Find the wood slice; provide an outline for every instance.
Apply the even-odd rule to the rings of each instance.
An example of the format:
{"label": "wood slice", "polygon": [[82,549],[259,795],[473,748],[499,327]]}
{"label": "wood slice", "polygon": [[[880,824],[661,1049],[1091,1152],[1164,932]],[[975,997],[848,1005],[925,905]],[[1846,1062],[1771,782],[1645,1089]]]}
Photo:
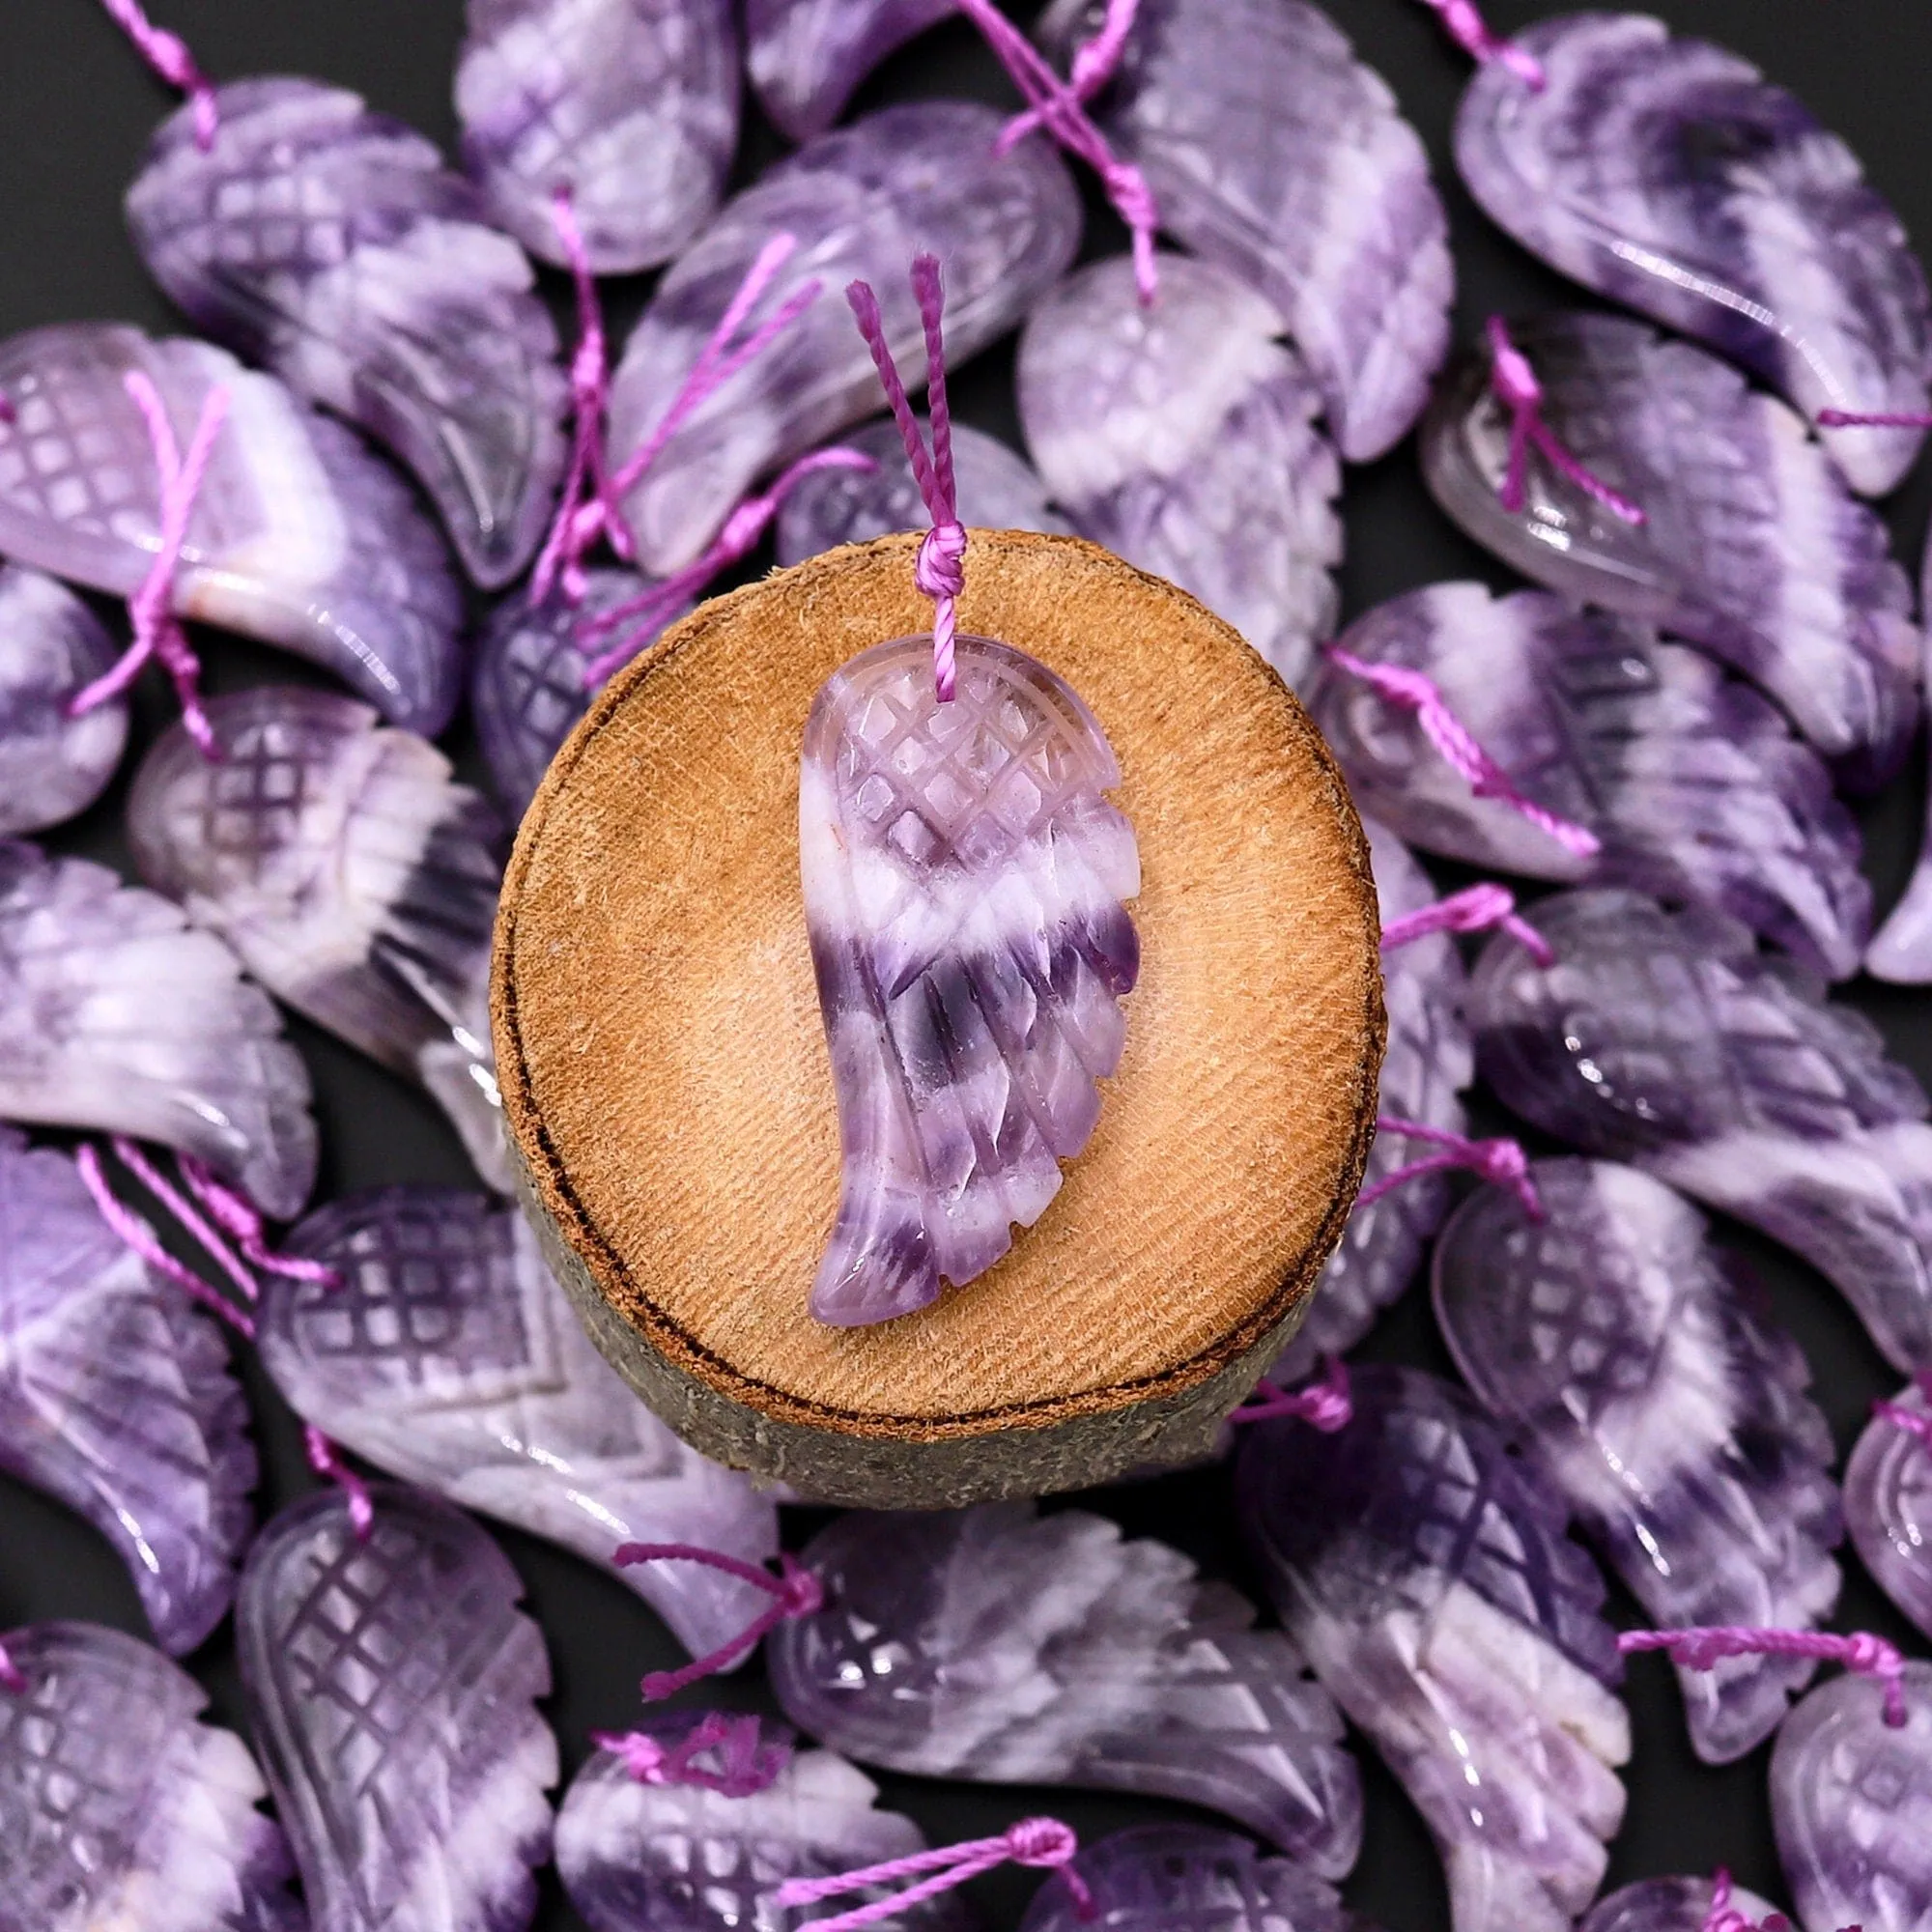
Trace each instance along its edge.
{"label": "wood slice", "polygon": [[1352,1202],[1371,1140],[1383,1033],[1377,904],[1365,842],[1336,764],[1298,702],[1235,632],[1179,590],[1075,539],[972,531],[959,627],[1026,649],[1069,681],[1100,719],[1124,775],[1114,796],[1139,836],[1143,974],[1127,1004],[1126,1048],[1091,1142],[1039,1222],[986,1274],[918,1314],[867,1328],[827,1328],[808,1315],[808,1293],[839,1197],[836,1104],[802,908],[797,828],[799,750],[811,698],[831,671],[870,644],[929,629],[931,605],[913,586],[915,535],[843,548],[704,605],[611,683],[558,755],[523,823],[502,895],[492,983],[497,1066],[528,1213],[595,1341],[648,1404],[707,1456],[787,1482],[811,1498],[868,1507],[940,1506],[1090,1485],[1144,1463],[1198,1457],[1292,1334]]}

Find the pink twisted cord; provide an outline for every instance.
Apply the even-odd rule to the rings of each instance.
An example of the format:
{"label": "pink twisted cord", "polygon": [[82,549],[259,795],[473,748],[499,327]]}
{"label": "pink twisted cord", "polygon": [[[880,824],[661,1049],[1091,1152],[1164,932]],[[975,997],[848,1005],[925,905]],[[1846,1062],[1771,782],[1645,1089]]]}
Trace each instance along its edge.
{"label": "pink twisted cord", "polygon": [[1154,246],[1159,213],[1147,179],[1137,166],[1119,157],[1086,111],[1086,103],[1114,72],[1132,23],[1138,0],[1111,0],[1101,29],[1074,57],[1072,84],[1065,83],[1022,31],[989,0],[956,0],[959,7],[984,38],[1030,106],[1006,127],[998,144],[1002,154],[1034,129],[1042,128],[1059,145],[1094,170],[1131,235],[1137,287],[1143,303],[1152,302],[1159,289]]}
{"label": "pink twisted cord", "polygon": [[647,1673],[639,1687],[645,1701],[659,1701],[702,1679],[724,1671],[752,1652],[769,1632],[781,1623],[813,1614],[823,1606],[823,1589],[817,1577],[788,1554],[780,1555],[781,1574],[776,1577],[763,1568],[718,1550],[683,1544],[627,1544],[619,1547],[612,1560],[621,1568],[652,1561],[689,1561],[721,1571],[767,1593],[773,1600],[770,1606],[728,1642],[674,1671]]}
{"label": "pink twisted cord", "polygon": [[192,1155],[177,1154],[177,1163],[190,1191],[249,1264],[269,1273],[295,1280],[315,1283],[332,1290],[343,1286],[340,1271],[326,1264],[311,1259],[280,1255],[267,1245],[264,1218],[244,1197],[221,1183],[203,1161]]}
{"label": "pink twisted cord", "polygon": [[1329,1356],[1322,1376],[1289,1393],[1264,1377],[1258,1380],[1252,1397],[1229,1415],[1230,1424],[1244,1425],[1284,1418],[1301,1419],[1322,1434],[1335,1434],[1352,1422],[1353,1412],[1348,1371],[1340,1356]]}
{"label": "pink twisted cord", "polygon": [[[1932,1406],[1925,1410],[1913,1409],[1889,1399],[1879,1399],[1872,1404],[1872,1413],[1914,1436],[1928,1449],[1932,1451]],[[1915,1377],[1915,1385],[1923,1401],[1932,1405],[1932,1370],[1920,1370]]]}
{"label": "pink twisted cord", "polygon": [[[732,1799],[750,1797],[770,1787],[786,1771],[791,1759],[791,1746],[781,1741],[763,1742],[757,1716],[730,1717],[714,1711],[669,1747],[647,1733],[591,1733],[591,1743],[617,1757],[632,1779],[649,1785],[696,1787]],[[720,1769],[708,1771],[698,1759],[715,1751]]]}
{"label": "pink twisted cord", "polygon": [[1410,667],[1372,662],[1332,644],[1324,652],[1330,663],[1363,681],[1387,700],[1414,713],[1425,735],[1453,768],[1467,781],[1475,797],[1502,802],[1576,856],[1594,856],[1602,843],[1593,832],[1538,805],[1519,791],[1507,774],[1461,721],[1432,677]]}
{"label": "pink twisted cord", "polygon": [[1761,1921],[1754,1921],[1734,1906],[1732,1880],[1727,1869],[1720,1867],[1714,1873],[1711,1902],[1699,1932],[1789,1932],[1789,1922],[1780,1913],[1771,1913]]}
{"label": "pink twisted cord", "polygon": [[739,503],[706,553],[683,570],[646,586],[639,595],[579,625],[579,640],[586,642],[627,626],[630,632],[620,643],[586,661],[582,671],[585,690],[597,690],[652,639],[678,605],[699,595],[721,572],[752,553],[794,489],[808,476],[829,469],[875,472],[875,460],[853,448],[839,446],[807,455],[782,472],[766,493]]}
{"label": "pink twisted cord", "polygon": [[825,1919],[812,1921],[812,1932],[851,1932],[898,1915],[1006,1862],[1060,1870],[1075,1896],[1077,1915],[1091,1919],[1096,1909],[1090,1889],[1070,1862],[1078,1853],[1078,1837],[1068,1826],[1050,1817],[1021,1820],[1001,1834],[922,1852],[841,1874],[786,1880],[771,1896],[779,1909],[791,1909],[870,1887],[931,1873],[907,1889]]}
{"label": "pink twisted cord", "polygon": [[175,1217],[251,1304],[259,1300],[259,1285],[220,1234],[213,1229],[128,1137],[115,1134],[110,1142],[117,1158]]}
{"label": "pink twisted cord", "polygon": [[1540,62],[1513,42],[1496,34],[1487,25],[1473,0],[1422,0],[1439,17],[1446,31],[1461,48],[1481,64],[1500,63],[1535,92],[1544,92],[1548,78]]}
{"label": "pink twisted cord", "polygon": [[184,725],[206,758],[218,757],[213,732],[198,696],[199,666],[172,611],[173,579],[182,557],[190,518],[229,406],[227,391],[218,385],[208,390],[186,458],[183,458],[164,406],[150,377],[142,370],[128,370],[124,377],[125,389],[145,420],[160,483],[159,526],[157,551],[145,580],[128,600],[134,639],[119,661],[69,701],[69,716],[80,716],[123,694],[150,659],[158,659],[171,677],[182,706]]}
{"label": "pink twisted cord", "polygon": [[366,1541],[373,1525],[374,1515],[372,1498],[367,1485],[344,1461],[338,1445],[316,1425],[304,1423],[303,1439],[306,1459],[314,1473],[342,1490],[345,1495],[353,1531],[357,1542]]}
{"label": "pink twisted cord", "polygon": [[5,1645],[0,1643],[0,1690],[10,1694],[18,1695],[24,1693],[28,1688],[27,1681],[14,1662]]}
{"label": "pink twisted cord", "polygon": [[1403,1183],[1430,1173],[1455,1169],[1468,1170],[1490,1184],[1509,1187],[1516,1193],[1530,1220],[1540,1223],[1545,1217],[1539,1195],[1528,1172],[1529,1156],[1516,1140],[1505,1138],[1475,1140],[1427,1122],[1392,1117],[1378,1117],[1377,1130],[1435,1145],[1440,1151],[1406,1164],[1360,1190],[1354,1206],[1359,1211]]}
{"label": "pink twisted cord", "polygon": [[1435,932],[1471,933],[1499,928],[1513,936],[1541,967],[1549,967],[1555,955],[1540,933],[1517,914],[1515,895],[1498,883],[1479,883],[1386,923],[1379,946],[1383,952],[1394,951]]}
{"label": "pink twisted cord", "polygon": [[1818,1630],[1717,1626],[1665,1630],[1637,1630],[1619,1633],[1618,1647],[1621,1655],[1662,1650],[1685,1668],[1706,1672],[1726,1658],[1759,1655],[1805,1658],[1837,1662],[1855,1672],[1876,1678],[1883,1685],[1885,1722],[1895,1729],[1907,1722],[1903,1685],[1904,1658],[1894,1645],[1873,1634],[1862,1631],[1846,1635]]}
{"label": "pink twisted cord", "polygon": [[1923,429],[1932,428],[1932,412],[1847,412],[1835,409],[1827,409],[1817,412],[1814,420],[1819,427],[1868,427]]}
{"label": "pink twisted cord", "polygon": [[886,338],[877,299],[869,285],[859,279],[847,285],[846,298],[870,353],[932,527],[921,543],[915,566],[916,586],[935,603],[933,636],[935,688],[940,703],[952,702],[955,689],[956,599],[963,593],[966,533],[958,519],[942,337],[943,288],[938,259],[929,253],[920,253],[911,265],[911,283],[920,309],[926,354],[931,449],[929,456]]}
{"label": "pink twisted cord", "polygon": [[1513,344],[1501,316],[1492,315],[1486,327],[1492,358],[1491,382],[1493,391],[1512,414],[1509,461],[1498,499],[1512,514],[1521,509],[1525,500],[1528,455],[1532,446],[1576,486],[1626,523],[1637,527],[1647,524],[1646,511],[1599,478],[1563,445],[1540,415],[1545,394],[1526,356]]}
{"label": "pink twisted cord", "polygon": [[101,0],[106,12],[120,26],[155,72],[168,84],[188,97],[192,104],[196,144],[204,154],[212,147],[218,129],[218,112],[214,90],[200,70],[184,41],[178,35],[154,25],[137,0]]}

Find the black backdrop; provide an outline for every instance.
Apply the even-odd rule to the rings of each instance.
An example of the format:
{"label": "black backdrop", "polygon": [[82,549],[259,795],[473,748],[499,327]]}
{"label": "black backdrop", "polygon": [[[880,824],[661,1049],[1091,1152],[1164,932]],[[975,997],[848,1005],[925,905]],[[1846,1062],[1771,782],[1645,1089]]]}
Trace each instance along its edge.
{"label": "black backdrop", "polygon": [[[125,240],[119,203],[153,126],[169,102],[94,0],[0,0],[0,333],[73,319],[125,319],[161,332],[178,325]],[[1673,27],[1728,43],[1798,92],[1848,139],[1920,244],[1932,245],[1932,152],[1922,113],[1932,17],[1909,0],[1658,0]],[[297,71],[354,88],[452,150],[450,89],[463,0],[151,0],[157,19],[183,33],[212,77]],[[1788,1905],[1770,1833],[1765,1748],[1720,1772],[1690,1756],[1668,1666],[1649,1659],[1635,1666],[1628,1691],[1636,1727],[1628,1820],[1613,1848],[1606,1889],[1641,1876],[1731,1866],[1739,1882]],[[1586,299],[1490,228],[1452,177],[1446,139],[1467,65],[1418,0],[1324,0],[1364,56],[1383,72],[1435,156],[1449,211],[1460,281],[1459,335],[1465,339],[1491,311]],[[639,1671],[682,1660],[654,1616],[616,1582],[545,1544],[499,1529],[548,1639],[557,1689],[547,1709],[572,1772],[590,1730],[630,1721]],[[290,1023],[314,1074],[325,1147],[319,1198],[385,1181],[468,1182],[463,1154],[429,1101],[298,1019]],[[1409,587],[1451,576],[1511,581],[1435,513],[1408,445],[1346,479],[1345,616]],[[53,1503],[0,1478],[0,1630],[50,1616],[95,1619],[146,1634],[130,1584],[102,1542]],[[1747,1231],[1725,1228],[1724,1238],[1753,1261],[1808,1358],[1841,1452],[1851,1445],[1873,1397],[1895,1382],[1837,1294]],[[1364,1749],[1370,1823],[1349,1901],[1396,1932],[1447,1932],[1446,1893],[1431,1844],[1396,1784]],[[914,1815],[933,1842],[984,1834],[1038,1809],[1064,1816],[1088,1837],[1175,1808],[1086,1794],[939,1784],[886,1776],[881,1803]],[[1215,1574],[1251,1587],[1222,1475],[1208,1471],[1086,1497],[1132,1533],[1163,1536]],[[1013,92],[969,27],[955,21],[929,33],[875,75],[856,104],[957,94],[1010,105]],[[1918,843],[1924,781],[1914,774],[1863,811],[1869,870],[1883,910],[1904,885]],[[250,1361],[242,1363],[264,1462],[264,1512],[311,1488],[295,1422]],[[1932,1082],[1927,996],[1861,981],[1841,995],[1878,1020],[1898,1058]],[[1016,442],[1009,341],[960,369],[952,390],[961,417]],[[1449,1370],[1423,1295],[1413,1292],[1360,1352]],[[298,660],[203,634],[210,689],[307,675]],[[102,803],[47,842],[130,870],[119,821],[129,761]],[[1840,1628],[1868,1627],[1924,1649],[1847,1553]],[[1885,507],[1900,555],[1915,573],[1932,494],[1932,457]],[[243,1724],[228,1627],[189,1662],[211,1692],[216,1719]],[[975,1883],[971,1894],[989,1932],[1014,1925],[1037,1878],[1012,1870]],[[649,288],[645,278],[607,287],[607,311],[618,345]],[[152,673],[136,696],[136,744],[150,742],[172,709]],[[750,179],[781,145],[750,111],[737,178]],[[1088,254],[1113,252],[1124,237],[1089,184]],[[716,1688],[715,1702],[769,1707],[756,1667]],[[541,1932],[576,1932],[582,1923],[545,1874]],[[1556,7],[1492,0],[1492,23],[1506,31]],[[467,777],[479,773],[466,725],[449,742]],[[809,1514],[787,1512],[790,1548],[812,1526]],[[1619,1591],[1611,1608],[1620,1623],[1642,1621]],[[562,319],[566,288],[545,277]]]}

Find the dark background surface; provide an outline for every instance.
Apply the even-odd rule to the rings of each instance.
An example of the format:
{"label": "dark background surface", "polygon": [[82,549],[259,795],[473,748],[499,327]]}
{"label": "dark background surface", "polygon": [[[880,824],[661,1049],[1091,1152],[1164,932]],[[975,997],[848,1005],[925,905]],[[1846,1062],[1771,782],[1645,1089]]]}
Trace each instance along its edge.
{"label": "dark background surface", "polygon": [[[168,99],[93,0],[0,0],[0,333],[70,320],[111,317],[164,331],[179,326],[125,240],[119,201]],[[1922,244],[1932,238],[1932,155],[1923,107],[1932,14],[1909,0],[1675,0],[1656,8],[1676,28],[1728,43],[1798,92],[1861,153],[1868,174]],[[453,150],[452,78],[462,0],[155,0],[158,20],[183,34],[213,79],[290,71],[352,87]],[[1643,1660],[1628,1686],[1638,1745],[1626,1776],[1631,1804],[1605,1884],[1727,1864],[1740,1882],[1788,1906],[1770,1833],[1765,1748],[1720,1772],[1690,1757],[1668,1666]],[[1417,0],[1327,0],[1329,10],[1389,82],[1438,164],[1460,274],[1459,336],[1466,338],[1492,310],[1587,300],[1487,225],[1448,170],[1448,128],[1468,67]],[[547,1708],[571,1772],[582,1758],[587,1731],[632,1720],[639,1672],[682,1661],[653,1614],[613,1580],[547,1545],[499,1528],[548,1638],[557,1688]],[[318,1199],[384,1181],[469,1182],[463,1153],[429,1100],[300,1020],[288,1022],[314,1073],[325,1151]],[[1433,509],[1407,443],[1380,464],[1348,472],[1345,617],[1407,588],[1450,576],[1512,582]],[[52,1616],[95,1619],[147,1634],[131,1586],[103,1542],[50,1501],[0,1478],[0,1630]],[[1872,1398],[1895,1383],[1842,1300],[1814,1275],[1745,1231],[1724,1227],[1721,1237],[1758,1266],[1780,1319],[1801,1340],[1842,1453],[1856,1436]],[[1429,1838],[1398,1788],[1366,1748],[1367,1843],[1347,1897],[1394,1932],[1435,1932],[1449,1923],[1444,1887]],[[1089,1836],[1177,1808],[1070,1792],[941,1784],[884,1776],[882,1803],[915,1816],[934,1843],[991,1833],[1033,1811],[1053,1811]],[[1156,1534],[1253,1592],[1223,1474],[1210,1470],[1083,1498],[1135,1534]],[[1015,95],[970,29],[953,21],[918,42],[876,74],[856,104],[953,94],[1012,105]],[[1883,912],[1901,890],[1918,845],[1924,784],[1915,756],[1911,777],[1862,810],[1869,871]],[[242,1362],[264,1461],[264,1513],[312,1488],[295,1422],[251,1362]],[[1895,1056],[1932,1080],[1932,996],[1861,981],[1840,993],[1884,1027]],[[1009,341],[961,369],[952,390],[960,416],[1016,442]],[[202,633],[209,688],[318,678],[297,659]],[[1449,1370],[1423,1294],[1413,1291],[1359,1353]],[[46,842],[131,871],[119,823],[130,757],[104,801]],[[1839,1628],[1867,1627],[1924,1649],[1846,1552]],[[1932,458],[1883,509],[1914,576],[1932,496]],[[227,1627],[190,1662],[222,1722],[244,1726]],[[1012,1870],[975,1883],[970,1894],[988,1929],[1014,1925],[1037,1877]],[[607,312],[618,346],[650,285],[646,276],[606,286]],[[152,672],[136,693],[136,746],[148,744],[173,709]],[[781,146],[749,106],[738,179],[749,179]],[[1088,184],[1088,255],[1113,252],[1124,237]],[[756,1667],[715,1688],[710,1702],[769,1709]],[[538,1927],[554,1932],[582,1926],[546,1873]],[[1505,31],[1555,8],[1493,0],[1491,22]],[[479,775],[465,724],[448,741],[467,777]],[[787,1545],[797,1548],[813,1519],[788,1511]],[[1620,1590],[1612,1593],[1615,1621],[1642,1621]],[[545,288],[564,315],[564,283],[547,274]]]}

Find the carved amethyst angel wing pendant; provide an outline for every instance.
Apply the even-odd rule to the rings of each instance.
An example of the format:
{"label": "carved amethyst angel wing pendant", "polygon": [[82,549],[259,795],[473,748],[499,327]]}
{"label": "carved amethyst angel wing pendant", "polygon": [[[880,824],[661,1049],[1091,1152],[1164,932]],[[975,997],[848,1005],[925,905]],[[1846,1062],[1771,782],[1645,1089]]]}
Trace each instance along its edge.
{"label": "carved amethyst angel wing pendant", "polygon": [[791,141],[805,141],[825,132],[839,119],[859,84],[888,55],[954,11],[954,0],[745,0],[746,66],[750,82],[769,121]]}
{"label": "carved amethyst angel wing pendant", "polygon": [[103,626],[82,601],[55,579],[13,564],[0,564],[0,837],[38,831],[66,821],[89,807],[110,781],[126,744],[128,709],[125,697],[115,697],[77,717],[69,715],[71,699],[113,666],[119,654]]}
{"label": "carved amethyst angel wing pendant", "polygon": [[839,1109],[843,1163],[838,1214],[811,1291],[811,1313],[834,1325],[859,1325],[906,1314],[975,1279],[1009,1249],[1013,1223],[1031,1227],[1060,1189],[1062,1162],[1084,1150],[1125,1040],[1122,1000],[1138,978],[1140,942],[1124,902],[1139,894],[1139,858],[1131,826],[1104,798],[1122,775],[1099,725],[1074,692],[1046,667],[1002,642],[959,636],[956,697],[937,701],[929,635],[876,645],[842,667],[819,690],[808,720],[801,772],[800,829],[805,905]]}

